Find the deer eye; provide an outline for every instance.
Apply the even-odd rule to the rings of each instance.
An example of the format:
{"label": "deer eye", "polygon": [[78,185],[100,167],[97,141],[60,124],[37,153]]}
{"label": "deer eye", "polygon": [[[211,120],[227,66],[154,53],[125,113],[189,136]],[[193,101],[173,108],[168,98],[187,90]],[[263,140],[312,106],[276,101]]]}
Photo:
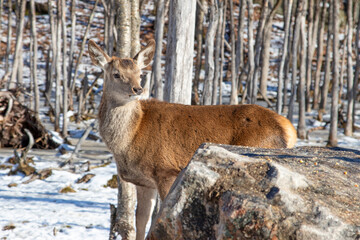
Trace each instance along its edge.
{"label": "deer eye", "polygon": [[112,75],[115,77],[113,78],[120,78],[120,74],[116,73]]}

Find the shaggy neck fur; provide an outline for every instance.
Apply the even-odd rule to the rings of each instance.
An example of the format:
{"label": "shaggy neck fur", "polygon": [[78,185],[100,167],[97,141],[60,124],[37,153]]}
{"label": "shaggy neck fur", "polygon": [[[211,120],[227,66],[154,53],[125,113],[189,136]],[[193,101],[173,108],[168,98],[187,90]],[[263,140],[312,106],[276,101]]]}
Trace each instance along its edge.
{"label": "shaggy neck fur", "polygon": [[107,99],[106,96],[103,96],[100,106],[99,113],[99,127],[100,133],[105,142],[110,150],[115,154],[120,154],[127,150],[135,134],[141,120],[142,114],[140,103],[138,100],[133,100],[126,103],[120,103],[114,104],[115,101],[111,99]]}

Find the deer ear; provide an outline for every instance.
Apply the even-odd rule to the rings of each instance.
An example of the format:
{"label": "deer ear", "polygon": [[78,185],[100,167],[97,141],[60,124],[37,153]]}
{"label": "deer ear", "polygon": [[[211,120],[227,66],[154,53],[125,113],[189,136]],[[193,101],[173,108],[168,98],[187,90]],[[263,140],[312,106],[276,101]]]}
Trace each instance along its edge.
{"label": "deer ear", "polygon": [[104,69],[104,66],[111,60],[109,56],[92,40],[89,40],[88,45],[88,49],[92,63],[97,66],[102,67],[100,68]]}
{"label": "deer ear", "polygon": [[153,58],[155,53],[155,42],[154,40],[150,40],[147,44],[147,46],[140,51],[133,59],[137,64],[140,69],[142,69],[149,65]]}

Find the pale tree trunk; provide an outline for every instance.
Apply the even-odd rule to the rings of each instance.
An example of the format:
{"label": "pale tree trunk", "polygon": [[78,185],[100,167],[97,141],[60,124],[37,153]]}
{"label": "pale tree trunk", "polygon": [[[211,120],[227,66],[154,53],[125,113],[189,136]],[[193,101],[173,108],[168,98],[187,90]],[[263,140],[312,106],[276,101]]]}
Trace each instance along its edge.
{"label": "pale tree trunk", "polygon": [[304,1],[301,16],[301,21],[300,32],[301,40],[300,69],[300,73],[299,90],[300,94],[299,105],[299,119],[297,131],[298,137],[301,139],[306,139],[307,135],[305,119],[305,94],[306,68],[307,50],[306,27],[306,15],[307,1]]}
{"label": "pale tree trunk", "polygon": [[239,74],[241,73],[240,72],[244,71],[244,33],[243,35],[244,30],[245,20],[246,0],[240,0],[239,3],[239,7],[238,28],[238,35],[236,43],[236,65],[235,63],[236,69],[236,75],[239,76],[238,79],[237,77],[238,85],[238,91],[242,91],[242,82],[240,77]]}
{"label": "pale tree trunk", "polygon": [[277,101],[276,109],[278,114],[282,114],[283,104],[283,97],[282,95],[283,91],[283,87],[285,90],[287,86],[284,86],[284,69],[288,46],[289,44],[290,24],[293,0],[289,0],[288,2],[284,4],[286,8],[284,15],[285,20],[284,25],[285,34],[284,39],[283,52],[281,56],[281,60],[280,62],[278,74],[279,74],[278,80]]}
{"label": "pale tree trunk", "polygon": [[170,20],[169,18],[168,41],[166,55],[166,73],[165,94],[164,99],[170,102],[187,104],[191,104],[191,92],[193,60],[194,38],[196,1],[171,0],[169,11]]}
{"label": "pale tree trunk", "polygon": [[35,115],[39,120],[40,97],[38,84],[37,77],[37,50],[38,46],[37,42],[36,23],[36,18],[35,5],[34,0],[30,0],[31,16],[31,29],[32,45],[32,49],[29,50],[33,53],[32,58],[32,64],[31,75],[34,88],[34,109]]}
{"label": "pale tree trunk", "polygon": [[326,48],[326,53],[325,60],[326,58],[325,67],[325,73],[322,87],[321,92],[321,99],[318,114],[319,120],[322,121],[322,117],[323,113],[325,113],[326,109],[325,109],[327,102],[328,93],[330,82],[331,66],[332,56],[331,58],[332,52],[331,48],[333,39],[332,41],[333,29],[332,31],[333,23],[333,9],[332,4],[333,4],[332,0],[330,0],[330,4],[328,18],[328,30]]}
{"label": "pale tree trunk", "polygon": [[[309,11],[308,20],[307,38],[308,40],[307,54],[306,65],[306,95],[305,102],[306,106],[305,107],[307,112],[309,112],[311,108],[310,104],[311,100],[311,95],[310,91],[311,87],[312,67],[312,59],[314,50],[314,46],[312,43],[313,36],[314,20],[314,1],[316,0],[310,0],[309,2],[309,6],[308,13]],[[315,15],[319,15],[317,12]]]}
{"label": "pale tree trunk", "polygon": [[108,43],[107,45],[108,49],[108,53],[111,57],[113,53],[113,52],[115,36],[114,31],[115,13],[115,5],[114,0],[109,0],[109,10],[108,8],[109,14],[108,21],[109,23],[107,31],[108,33]]}
{"label": "pale tree trunk", "polygon": [[282,0],[277,0],[276,4],[271,11],[271,12],[266,22],[264,29],[264,36],[262,45],[261,56],[261,71],[260,88],[260,92],[263,97],[266,98],[267,92],[268,75],[269,71],[270,51],[271,35],[273,18],[274,18],[276,12],[279,8],[281,6]]}
{"label": "pale tree trunk", "polygon": [[9,59],[11,52],[11,45],[12,27],[12,1],[8,1],[8,24],[7,28],[8,32],[7,37],[7,43],[5,61],[5,74],[9,72]]}
{"label": "pale tree trunk", "polygon": [[[357,1],[355,7],[358,11],[358,17],[357,27],[355,40],[356,64],[354,79],[353,95],[355,99],[357,98],[358,90],[359,79],[360,73],[360,37],[360,12],[359,14],[360,5],[359,1]],[[353,119],[355,119],[356,102],[355,100],[353,107]]]}
{"label": "pale tree trunk", "polygon": [[224,44],[225,40],[224,38],[226,27],[226,17],[227,1],[221,1],[224,2],[223,10],[223,14],[221,30],[221,41],[220,46],[221,44],[220,51],[221,59],[219,69],[220,67],[219,88],[219,105],[222,105],[222,91],[223,73],[223,67],[225,59],[224,52]]}
{"label": "pale tree trunk", "polygon": [[304,9],[304,1],[307,1],[305,0],[298,0],[298,4],[296,12],[296,19],[293,38],[292,51],[292,72],[291,91],[291,95],[290,99],[288,115],[287,117],[292,123],[293,121],[293,116],[295,101],[296,91],[297,68],[297,64],[298,56],[297,58],[298,46],[300,36],[301,16]]}
{"label": "pale tree trunk", "polygon": [[60,122],[61,102],[61,64],[60,66],[61,60],[61,0],[57,0],[57,21],[56,42],[56,79],[55,100],[55,122],[54,127],[55,131],[60,132]]}
{"label": "pale tree trunk", "polygon": [[232,43],[231,52],[231,88],[230,105],[234,105],[238,104],[238,97],[237,82],[237,78],[236,59],[236,51],[235,32],[234,19],[234,15],[233,0],[229,0],[230,15],[231,31],[231,45]]}
{"label": "pale tree trunk", "polygon": [[[203,24],[205,13],[203,9],[199,7],[197,7],[196,12],[196,17],[195,36],[197,44],[196,52],[195,73],[195,77],[193,82],[192,91],[192,103],[196,105],[200,103],[199,96],[199,87],[200,77],[202,62],[203,46],[202,48],[203,36]],[[202,7],[203,5],[204,7],[205,0],[201,0]]]}
{"label": "pale tree trunk", "polygon": [[205,42],[205,77],[204,82],[203,101],[203,105],[211,105],[212,101],[213,88],[214,74],[215,69],[214,62],[214,41],[216,33],[218,22],[218,6],[216,0],[210,0],[210,6],[209,25],[207,31]]}
{"label": "pale tree trunk", "polygon": [[[0,19],[2,19],[3,7],[4,3],[3,0],[0,0]],[[0,24],[0,31],[2,28],[2,24]]]}
{"label": "pale tree trunk", "polygon": [[[341,55],[341,59],[340,72],[339,81],[339,105],[342,100],[343,91],[344,83],[344,73],[345,69],[346,51],[347,45],[346,47],[347,35],[344,39],[343,44],[339,47],[343,49],[339,49],[339,59]],[[346,25],[345,30],[346,35],[348,32],[348,25]],[[342,50],[341,52],[340,54],[340,50]]]}
{"label": "pale tree trunk", "polygon": [[157,3],[157,14],[156,18],[155,35],[156,46],[153,65],[153,67],[152,65],[154,81],[153,79],[155,90],[155,98],[159,100],[163,100],[163,84],[161,67],[162,45],[164,30],[166,6],[169,1],[170,0],[158,0]]}
{"label": "pale tree trunk", "polygon": [[130,57],[131,53],[131,1],[127,0],[117,0],[117,20],[116,25],[119,38],[117,42],[117,47],[116,45],[117,53],[118,57],[123,58],[128,57],[126,58]]}
{"label": "pale tree trunk", "polygon": [[246,90],[247,87],[249,89],[249,93],[250,101],[252,104],[251,98],[251,94],[253,93],[252,89],[254,74],[255,65],[254,52],[254,36],[253,29],[254,19],[253,14],[254,16],[253,1],[251,0],[247,0],[248,4],[248,14],[249,18],[248,27],[248,59],[249,67],[247,81],[246,86],[247,84],[247,86],[244,91],[242,99],[242,104],[245,103],[247,91]]}
{"label": "pale tree trunk", "polygon": [[219,60],[221,53],[222,32],[223,18],[224,6],[224,2],[222,1],[220,2],[217,0],[219,8],[218,13],[218,20],[216,37],[215,56],[215,69],[213,85],[212,101],[212,105],[216,105],[217,103],[217,96],[219,84],[220,74],[220,69],[221,65]]}
{"label": "pale tree trunk", "polygon": [[49,99],[51,99],[51,95],[53,84],[54,78],[54,74],[56,70],[56,51],[57,53],[56,46],[56,42],[57,42],[56,38],[57,34],[55,17],[53,11],[53,9],[52,0],[48,0],[49,16],[50,27],[51,33],[51,46],[50,46],[52,54],[51,68],[50,72],[48,76],[49,77],[46,91],[45,92]]}
{"label": "pale tree trunk", "polygon": [[326,18],[327,11],[327,7],[325,3],[328,1],[324,1],[323,4],[321,12],[321,25],[317,33],[317,58],[315,78],[314,88],[313,105],[313,109],[317,109],[319,108],[320,84],[321,72],[323,60],[324,39],[324,33]]}
{"label": "pale tree trunk", "polygon": [[347,53],[346,51],[347,59],[347,97],[348,101],[347,108],[347,119],[345,129],[345,135],[348,136],[352,136],[353,130],[353,116],[354,94],[354,89],[353,91],[354,85],[353,71],[352,54],[352,50],[353,28],[353,21],[352,10],[353,2],[352,0],[348,0],[347,5],[348,3],[347,14],[348,27],[347,40]]}
{"label": "pale tree trunk", "polygon": [[131,48],[130,57],[134,57],[140,50],[140,23],[139,4],[139,0],[132,0],[131,3]]}
{"label": "pale tree trunk", "polygon": [[[68,86],[70,86],[71,81],[72,77],[73,61],[74,49],[75,43],[75,39],[76,21],[76,0],[72,0],[71,3],[71,40],[70,47],[68,71],[67,80]],[[72,102],[72,99],[70,99],[70,102]],[[71,94],[70,95],[71,97]]]}
{"label": "pale tree trunk", "polygon": [[269,14],[269,0],[263,0],[260,19],[259,22],[257,30],[256,40],[255,45],[255,60],[254,65],[255,63],[254,70],[252,80],[250,84],[250,90],[249,88],[250,98],[250,102],[251,104],[255,104],[257,98],[258,88],[258,78],[260,65],[261,51],[261,50],[263,39],[264,30],[267,18]]}
{"label": "pale tree trunk", "polygon": [[[21,0],[19,12],[19,18],[17,19],[18,23],[17,32],[17,37],[15,49],[13,66],[10,80],[8,83],[8,89],[10,89],[16,87],[16,83],[22,82],[20,81],[22,80],[19,81],[20,76],[18,76],[18,69],[21,64],[20,62],[22,58],[23,36],[24,26],[24,22],[25,10],[26,0]],[[23,73],[19,74],[22,75],[22,74]]]}
{"label": "pale tree trunk", "polygon": [[330,132],[329,137],[328,146],[335,147],[337,146],[337,141],[338,119],[338,101],[339,97],[338,93],[339,75],[339,35],[338,37],[339,31],[339,4],[337,0],[332,0],[333,4],[332,6],[333,10],[333,20],[332,24],[333,30],[333,59],[334,57],[333,70],[332,98],[331,109]]}
{"label": "pale tree trunk", "polygon": [[63,79],[63,120],[62,133],[63,137],[67,137],[68,119],[67,120],[68,104],[68,86],[67,75],[68,77],[67,67],[66,62],[67,64],[66,54],[67,56],[67,39],[66,18],[66,0],[61,0],[61,21],[62,29],[63,57],[62,61],[63,67],[62,71]]}

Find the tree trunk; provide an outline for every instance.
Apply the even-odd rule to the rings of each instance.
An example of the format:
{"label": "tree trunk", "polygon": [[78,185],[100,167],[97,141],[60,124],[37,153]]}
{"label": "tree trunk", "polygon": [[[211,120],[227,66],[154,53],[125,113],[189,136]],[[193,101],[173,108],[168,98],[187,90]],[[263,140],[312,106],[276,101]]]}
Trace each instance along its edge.
{"label": "tree trunk", "polygon": [[66,4],[65,0],[61,0],[61,21],[62,29],[63,57],[62,62],[63,70],[62,68],[63,76],[63,120],[62,133],[63,137],[67,137],[68,119],[67,120],[68,104],[68,86],[67,75],[68,77],[67,68],[67,64],[66,66],[67,61],[66,57],[67,53],[67,39],[66,18]]}
{"label": "tree trunk", "polygon": [[162,48],[162,44],[164,32],[165,16],[166,9],[165,7],[169,1],[170,0],[158,0],[157,5],[157,14],[156,18],[155,35],[156,46],[154,59],[153,66],[152,65],[154,79],[155,93],[155,97],[159,100],[163,100],[163,86],[162,73],[161,64]]}
{"label": "tree trunk", "polygon": [[141,45],[140,44],[140,23],[139,4],[139,0],[132,0],[131,3],[131,49],[130,56],[131,58],[135,56],[140,50]]}
{"label": "tree trunk", "polygon": [[[248,27],[248,61],[249,65],[248,76],[246,85],[248,86],[249,92],[248,90],[251,104],[252,103],[251,96],[253,92],[252,90],[254,74],[255,65],[254,52],[254,35],[253,30],[254,18],[253,16],[254,12],[253,5],[253,1],[251,0],[247,0],[248,2],[248,14],[249,18]],[[244,93],[242,99],[242,103],[244,103],[246,99],[246,96],[247,92],[245,88]]]}
{"label": "tree trunk", "polygon": [[56,78],[55,107],[55,122],[54,127],[55,131],[60,132],[60,116],[61,108],[60,104],[61,100],[61,64],[60,66],[61,60],[61,0],[57,0],[57,21],[56,42]]}
{"label": "tree trunk", "polygon": [[319,107],[319,101],[320,85],[320,81],[322,65],[323,61],[324,35],[325,24],[326,20],[327,8],[326,4],[327,0],[323,2],[323,4],[321,12],[321,26],[317,33],[317,59],[316,68],[315,79],[314,88],[313,105],[313,109],[318,109]]}
{"label": "tree trunk", "polygon": [[194,36],[194,25],[195,19],[196,1],[171,0],[169,16],[172,16],[169,20],[168,39],[166,58],[167,65],[166,66],[166,72],[165,95],[164,97],[166,101],[177,103],[190,104],[191,102],[191,92],[193,60]]}
{"label": "tree trunk", "polygon": [[31,16],[31,29],[32,45],[32,49],[30,49],[33,55],[32,56],[32,64],[31,75],[34,88],[34,110],[36,118],[40,119],[39,117],[40,101],[40,97],[38,84],[37,77],[37,50],[38,46],[37,42],[36,25],[36,16],[35,5],[34,0],[30,0]]}
{"label": "tree trunk", "polygon": [[261,95],[265,97],[267,95],[267,91],[268,75],[269,71],[270,51],[271,35],[273,18],[274,18],[276,12],[279,8],[281,6],[282,0],[277,0],[276,4],[272,10],[266,22],[264,29],[264,37],[262,42],[261,59],[261,72],[260,87],[260,91]]}
{"label": "tree trunk", "polygon": [[231,45],[232,43],[231,52],[231,88],[230,105],[234,105],[238,104],[238,97],[237,82],[237,78],[236,59],[236,51],[235,32],[234,19],[234,15],[233,0],[229,0],[230,13],[231,39]]}
{"label": "tree trunk", "polygon": [[57,30],[56,29],[55,17],[53,11],[52,0],[48,0],[49,16],[50,27],[51,33],[51,47],[52,55],[51,68],[50,72],[48,76],[49,77],[49,81],[47,85],[47,89],[45,90],[45,94],[47,95],[49,99],[51,99],[51,95],[53,84],[54,78],[54,74],[56,70],[56,42],[57,42],[56,38],[57,34],[56,35]]}
{"label": "tree trunk", "polygon": [[72,77],[73,61],[74,58],[73,58],[75,42],[75,38],[76,22],[76,0],[72,0],[71,3],[71,40],[70,47],[68,72],[67,78],[68,86],[70,86]]}
{"label": "tree trunk", "polygon": [[218,10],[217,1],[211,0],[210,3],[209,25],[207,31],[205,42],[205,77],[204,82],[203,101],[203,105],[211,105],[212,101],[213,86],[214,76],[214,41],[217,27],[218,23]]}
{"label": "tree trunk", "polygon": [[297,60],[298,60],[297,56],[298,46],[300,35],[301,18],[302,12],[304,9],[304,1],[307,1],[305,0],[298,0],[298,3],[296,13],[296,20],[294,30],[292,49],[292,74],[291,91],[291,95],[290,99],[288,115],[287,117],[292,123],[293,121],[293,114],[295,101],[296,91],[297,66]]}
{"label": "tree trunk", "polygon": [[[314,49],[314,45],[312,40],[313,38],[314,18],[314,0],[310,0],[309,2],[309,6],[308,11],[309,12],[308,19],[308,27],[307,31],[308,45],[307,49],[306,70],[306,95],[305,102],[306,106],[305,107],[307,112],[309,112],[311,108],[310,104],[311,102],[311,95],[310,91],[311,87],[312,69],[312,60]],[[320,14],[315,14],[318,15]]]}
{"label": "tree trunk", "polygon": [[219,1],[217,0],[218,2],[219,8],[218,13],[218,20],[216,38],[215,57],[215,69],[213,85],[212,101],[212,105],[216,105],[217,103],[217,98],[218,88],[221,83],[219,85],[220,73],[220,69],[221,65],[219,60],[221,53],[222,32],[223,20],[224,5],[223,1]]}
{"label": "tree trunk", "polygon": [[119,38],[117,42],[116,51],[117,49],[117,56],[121,58],[130,57],[131,53],[131,1],[127,0],[117,0],[117,21],[116,25],[118,34]]}
{"label": "tree trunk", "polygon": [[337,0],[332,0],[333,4],[332,6],[333,10],[333,20],[332,24],[333,30],[333,55],[334,59],[333,68],[333,75],[332,94],[331,113],[330,132],[329,137],[328,146],[335,147],[337,146],[337,140],[338,118],[338,96],[339,66],[339,35],[338,37],[339,31],[339,4]]}
{"label": "tree trunk", "polygon": [[[357,9],[358,17],[357,27],[355,40],[356,64],[354,79],[353,95],[355,99],[357,98],[358,90],[359,79],[360,71],[360,45],[359,47],[360,41],[360,12],[359,14],[360,5],[359,1],[357,1],[355,7],[356,5],[355,10]],[[355,119],[356,102],[355,100],[353,107],[353,119]]]}
{"label": "tree trunk", "polygon": [[236,72],[238,84],[238,91],[242,91],[242,83],[240,77],[240,72],[244,71],[244,33],[243,35],[244,30],[245,20],[246,0],[239,0],[239,7],[238,28],[238,37],[236,43]]}
{"label": "tree trunk", "polygon": [[307,137],[305,118],[305,95],[306,67],[307,53],[306,49],[308,48],[307,44],[306,33],[306,15],[307,1],[304,1],[301,15],[301,24],[300,28],[301,44],[301,50],[300,59],[301,57],[300,64],[300,75],[299,90],[300,94],[299,105],[299,121],[297,131],[298,137],[301,139],[306,139]]}
{"label": "tree trunk", "polygon": [[348,101],[347,108],[347,119],[345,129],[345,135],[348,136],[352,136],[353,130],[353,116],[354,94],[354,89],[353,91],[354,85],[353,71],[352,54],[352,50],[353,28],[353,21],[352,10],[353,2],[352,0],[348,0],[347,5],[348,3],[347,14],[348,25],[347,42],[347,54],[346,52],[347,58],[347,97]]}
{"label": "tree trunk", "polygon": [[332,57],[331,58],[332,53],[331,48],[332,44],[332,37],[331,37],[333,33],[332,31],[333,23],[333,9],[332,4],[333,4],[332,0],[330,0],[329,12],[328,19],[328,27],[327,42],[326,53],[325,60],[326,58],[325,67],[325,74],[321,91],[321,99],[319,109],[319,120],[322,121],[322,117],[323,113],[325,113],[326,109],[324,108],[326,107],[329,88],[330,82],[330,72]]}
{"label": "tree trunk", "polygon": [[9,59],[11,52],[11,48],[12,24],[12,1],[8,1],[8,24],[7,28],[8,32],[7,37],[7,43],[5,61],[5,74],[9,72]]}
{"label": "tree trunk", "polygon": [[224,3],[223,10],[223,14],[221,32],[221,44],[220,53],[221,57],[220,68],[219,89],[219,105],[222,105],[222,91],[223,73],[223,67],[225,59],[224,54],[224,48],[226,24],[226,17],[227,1],[223,1]]}
{"label": "tree trunk", "polygon": [[[195,69],[195,76],[192,87],[192,103],[197,105],[200,103],[199,96],[199,87],[201,68],[202,64],[203,44],[203,24],[205,13],[202,8],[198,7],[197,6],[196,13],[196,18],[195,35],[196,41],[197,43]],[[205,0],[201,0],[202,7],[203,5],[204,7]]]}
{"label": "tree trunk", "polygon": [[18,78],[17,78],[19,65],[20,65],[22,51],[21,50],[23,46],[23,41],[24,21],[26,1],[27,0],[21,0],[19,12],[19,18],[17,19],[18,23],[17,33],[17,37],[13,62],[14,60],[13,65],[11,77],[9,82],[8,83],[8,89],[10,89],[16,87],[16,77],[19,84],[19,75]]}
{"label": "tree trunk", "polygon": [[293,0],[290,0],[286,3],[285,1],[286,9],[285,11],[284,9],[284,16],[285,20],[284,25],[285,34],[284,39],[283,52],[281,56],[281,59],[278,72],[279,74],[278,80],[277,101],[276,110],[277,108],[277,113],[280,114],[282,113],[283,103],[283,97],[282,95],[284,87],[286,90],[286,86],[284,86],[284,67],[287,54],[287,51],[289,43],[290,26],[291,14]]}

